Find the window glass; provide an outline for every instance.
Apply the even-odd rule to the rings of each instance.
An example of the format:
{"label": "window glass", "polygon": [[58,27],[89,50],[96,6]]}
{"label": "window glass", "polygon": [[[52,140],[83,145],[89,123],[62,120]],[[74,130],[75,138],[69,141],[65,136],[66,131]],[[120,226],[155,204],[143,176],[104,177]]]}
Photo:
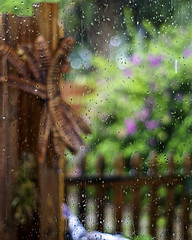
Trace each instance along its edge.
{"label": "window glass", "polygon": [[36,3],[34,0],[18,1],[11,0],[0,3],[0,163],[0,239],[112,239],[190,239],[192,235],[191,227],[192,161],[191,149],[192,109],[191,65],[192,61],[192,8],[190,0],[155,0],[122,0],[118,1],[96,0],[64,0],[48,2],[44,1]]}

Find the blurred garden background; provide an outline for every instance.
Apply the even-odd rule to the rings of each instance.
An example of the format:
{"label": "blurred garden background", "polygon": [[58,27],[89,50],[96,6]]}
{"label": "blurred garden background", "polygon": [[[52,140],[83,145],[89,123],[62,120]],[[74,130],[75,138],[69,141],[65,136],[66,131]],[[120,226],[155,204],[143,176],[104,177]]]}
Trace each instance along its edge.
{"label": "blurred garden background", "polygon": [[94,93],[84,97],[85,113],[91,124],[92,134],[85,139],[90,149],[87,162],[88,172],[91,173],[94,169],[92,164],[101,153],[109,161],[108,168],[110,173],[111,163],[119,153],[128,160],[134,152],[139,152],[146,158],[153,149],[161,156],[159,160],[163,169],[167,154],[171,152],[176,156],[176,160],[181,167],[181,160],[185,154],[191,152],[191,83],[190,79],[191,71],[191,31],[190,20],[192,16],[191,1],[143,1],[138,1],[91,1],[65,1],[61,2],[60,16],[64,26],[65,33],[73,36],[76,40],[76,46],[70,57],[72,71],[64,77],[64,81],[72,81],[82,84],[86,84],[94,89]]}
{"label": "blurred garden background", "polygon": [[[71,66],[71,72],[63,76],[63,81],[73,81],[79,84],[86,84],[94,89],[94,93],[84,97],[85,103],[85,113],[91,124],[92,134],[85,139],[91,150],[89,155],[90,163],[101,153],[109,159],[113,160],[116,154],[121,153],[127,160],[136,150],[147,157],[152,149],[162,154],[162,164],[164,160],[164,155],[171,151],[175,153],[179,162],[185,152],[190,152],[191,132],[191,83],[190,79],[191,73],[192,50],[191,41],[191,28],[190,23],[192,16],[192,7],[190,1],[159,0],[154,2],[149,0],[143,2],[138,0],[128,1],[100,1],[92,0],[86,1],[76,0],[72,1],[62,0],[60,4],[60,20],[64,27],[65,34],[75,37],[76,43],[75,48],[70,56]],[[8,1],[1,3],[1,12],[9,12],[21,15],[31,15],[34,1]]]}
{"label": "blurred garden background", "polygon": [[[192,17],[192,2],[188,0],[121,0],[117,1],[97,0],[60,0],[59,5],[59,24],[63,27],[65,35],[74,37],[76,44],[70,56],[71,68],[70,73],[63,74],[63,81],[87,86],[92,90],[86,94],[70,97],[67,101],[75,105],[81,102],[82,106],[82,114],[91,127],[91,134],[83,136],[87,149],[84,173],[94,176],[97,172],[95,166],[100,156],[104,157],[106,166],[104,173],[108,176],[113,175],[115,171],[115,161],[120,155],[124,160],[124,166],[123,170],[125,174],[130,174],[132,157],[135,153],[140,154],[142,161],[141,172],[145,173],[149,170],[150,155],[153,150],[158,156],[159,175],[166,173],[169,156],[174,155],[175,170],[176,174],[183,174],[183,160],[186,155],[192,153],[191,143],[192,139],[192,27],[191,23]],[[32,168],[29,162],[23,169],[21,165],[19,186],[29,189],[28,200],[29,211],[25,216],[22,206],[18,201],[18,196],[26,198],[26,192],[16,188],[16,196],[12,204],[17,209],[15,218],[23,224],[25,220],[37,206],[36,202],[37,195],[33,177],[29,172],[27,179],[23,172]],[[32,5],[37,1],[25,0],[2,1],[0,5],[0,12],[7,12],[22,16],[32,16]],[[71,176],[80,176],[76,165],[77,157],[66,150],[63,154],[67,158],[66,172]],[[165,202],[167,192],[163,187],[158,194]],[[142,205],[145,206],[148,191],[144,188]],[[166,223],[162,217],[159,221],[160,228]],[[142,221],[144,225],[147,217],[143,212]],[[95,189],[90,188],[89,194],[94,196]],[[176,190],[178,199],[181,192],[180,188]],[[127,192],[127,202],[130,197],[131,193]],[[72,189],[71,197],[77,191]],[[111,193],[107,191],[106,196],[111,197]],[[132,234],[123,231],[127,236]],[[88,211],[92,210],[91,206]]]}

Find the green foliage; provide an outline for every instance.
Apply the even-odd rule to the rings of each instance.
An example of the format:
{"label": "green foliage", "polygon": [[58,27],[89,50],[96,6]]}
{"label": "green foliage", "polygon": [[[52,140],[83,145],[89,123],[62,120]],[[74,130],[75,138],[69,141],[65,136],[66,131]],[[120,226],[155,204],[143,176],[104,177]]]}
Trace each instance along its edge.
{"label": "green foliage", "polygon": [[140,235],[134,238],[131,239],[135,240],[150,240],[154,239],[150,236],[146,235]]}
{"label": "green foliage", "polygon": [[21,16],[31,16],[32,14],[33,9],[33,5],[34,3],[45,2],[56,2],[61,4],[61,7],[64,3],[64,0],[49,0],[51,1],[43,0],[40,1],[36,0],[9,0],[3,1],[5,0],[0,0],[0,12],[3,13],[12,13]]}
{"label": "green foliage", "polygon": [[63,3],[60,4],[61,8],[61,12],[60,16],[62,21],[64,25],[64,29],[66,33],[70,33],[72,35],[76,37],[76,40],[81,41],[85,36],[86,31],[92,26],[95,12],[97,12],[97,10],[93,0],[86,1],[84,0],[77,0],[73,1],[67,0],[63,0]]}
{"label": "green foliage", "polygon": [[[87,101],[89,112],[87,113],[91,119],[92,131],[92,135],[86,139],[91,148],[88,158],[91,165],[99,154],[103,154],[111,162],[117,154],[121,153],[125,158],[129,159],[133,153],[137,151],[141,153],[144,157],[148,156],[151,150],[156,150],[160,154],[160,164],[164,164],[165,160],[164,156],[171,151],[176,154],[176,160],[180,162],[183,156],[186,152],[191,152],[192,110],[192,95],[191,76],[192,54],[191,38],[192,34],[191,28],[167,27],[163,26],[159,33],[157,34],[151,26],[150,32],[151,36],[155,33],[155,37],[146,43],[143,40],[143,46],[147,46],[142,49],[140,44],[135,43],[133,54],[120,58],[115,61],[115,58],[110,60],[100,56],[95,56],[93,61],[96,71],[90,74],[90,78],[95,80],[97,88],[93,95],[89,96]],[[145,21],[145,25],[149,29],[149,22]]]}
{"label": "green foliage", "polygon": [[129,33],[130,37],[135,38],[136,34],[135,24],[134,21],[133,12],[132,8],[126,7],[124,7],[124,17],[127,29],[127,30]]}
{"label": "green foliage", "polygon": [[32,219],[34,211],[37,210],[37,194],[38,196],[36,185],[35,183],[37,179],[36,180],[37,175],[36,174],[34,160],[29,158],[23,162],[19,167],[17,174],[17,184],[15,188],[14,197],[12,204],[15,209],[15,218],[18,223],[23,225],[27,223]]}

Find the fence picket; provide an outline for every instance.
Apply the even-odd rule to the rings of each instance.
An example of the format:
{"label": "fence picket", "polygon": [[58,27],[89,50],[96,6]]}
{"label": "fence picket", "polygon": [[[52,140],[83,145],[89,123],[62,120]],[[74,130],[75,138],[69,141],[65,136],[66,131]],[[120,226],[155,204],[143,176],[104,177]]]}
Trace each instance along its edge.
{"label": "fence picket", "polygon": [[[175,187],[171,184],[170,184],[166,187],[168,187],[167,197],[166,210],[167,221],[166,230],[166,239],[168,240],[172,238],[173,232],[174,214],[175,196]],[[171,154],[168,160],[168,175],[171,176],[174,174],[175,167],[173,155]]]}
{"label": "fence picket", "polygon": [[[99,231],[103,232],[104,228],[104,210],[105,188],[103,183],[102,182],[96,186],[97,194],[96,204],[97,212],[97,219],[96,230]],[[104,173],[105,167],[105,160],[103,156],[99,156],[98,160],[97,161],[97,166],[96,166],[98,177],[102,177]]]}
{"label": "fence picket", "polygon": [[[133,185],[132,191],[131,206],[133,223],[132,228],[132,233],[137,236],[139,233],[139,223],[140,211],[141,201],[140,186],[136,185],[134,187]],[[142,160],[140,155],[139,154],[135,154],[131,159],[130,166],[131,166],[130,177],[137,178],[139,178],[140,174]]]}
{"label": "fence picket", "polygon": [[190,220],[189,216],[190,204],[190,198],[189,194],[190,194],[188,191],[191,184],[190,173],[191,173],[192,165],[192,159],[191,155],[186,155],[186,156],[183,162],[183,167],[185,176],[184,183],[184,189],[182,203],[182,231],[183,239],[187,240],[190,239],[189,236],[189,228]]}
{"label": "fence picket", "polygon": [[[116,225],[116,231],[117,233],[121,233],[122,227],[121,221],[122,219],[123,201],[124,197],[122,185],[120,185],[117,183],[115,183],[114,186],[114,203],[115,207]],[[115,161],[115,175],[118,176],[122,176],[123,172],[124,162],[124,160],[121,155],[118,155]]]}
{"label": "fence picket", "polygon": [[[87,201],[86,192],[86,188],[85,184],[81,183],[80,182],[79,191],[79,211],[78,216],[83,225],[85,226],[86,222],[86,205]],[[85,170],[86,158],[83,158],[81,161],[81,163],[79,167],[79,169],[78,169],[81,174],[81,177],[85,178]]]}
{"label": "fence picket", "polygon": [[[80,192],[84,191],[85,192],[88,186],[93,186],[97,190],[96,197],[97,210],[96,213],[96,226],[93,230],[104,231],[105,229],[103,225],[105,219],[104,212],[107,201],[105,197],[107,188],[113,191],[113,201],[115,213],[114,218],[116,226],[116,232],[122,232],[122,220],[123,214],[122,214],[124,202],[124,190],[128,187],[131,191],[130,206],[131,208],[133,224],[132,232],[135,236],[139,236],[139,225],[141,221],[141,202],[142,198],[141,193],[142,186],[147,186],[149,190],[148,209],[149,222],[148,231],[151,236],[155,238],[159,236],[157,230],[157,226],[158,214],[160,214],[166,218],[165,235],[164,239],[173,239],[173,226],[177,226],[177,231],[182,233],[182,239],[187,240],[189,239],[189,231],[190,223],[189,214],[191,214],[190,201],[191,187],[192,177],[191,173],[192,161],[192,157],[188,155],[185,159],[183,169],[184,167],[183,174],[176,174],[173,155],[168,158],[167,173],[159,175],[158,168],[157,154],[152,151],[148,163],[149,167],[147,174],[141,173],[142,157],[138,154],[134,155],[130,163],[131,169],[128,176],[123,174],[124,160],[121,156],[118,156],[115,163],[115,175],[109,176],[104,175],[105,163],[102,157],[97,161],[97,176],[88,176],[84,175],[71,178],[65,178],[66,184],[68,186],[72,185],[77,187]],[[162,200],[163,207],[160,203],[161,203],[158,197],[158,190],[162,187],[167,188],[167,199],[165,204]],[[83,221],[85,218],[85,209],[88,197],[83,194],[84,199],[79,200],[80,206],[80,211],[83,215]],[[183,192],[181,199],[181,205],[178,205],[177,198],[178,191],[176,191],[176,187],[180,185]],[[165,208],[161,210],[160,206]]]}
{"label": "fence picket", "polygon": [[[150,199],[149,206],[149,218],[150,216],[149,232],[152,237],[156,238],[156,234],[157,230],[156,226],[157,220],[157,212],[158,202],[157,189],[157,185],[153,185],[150,187],[149,194]],[[157,154],[154,152],[153,151],[150,155],[149,164],[148,176],[152,178],[151,179],[152,181],[153,177],[157,177],[158,175],[158,169]]]}

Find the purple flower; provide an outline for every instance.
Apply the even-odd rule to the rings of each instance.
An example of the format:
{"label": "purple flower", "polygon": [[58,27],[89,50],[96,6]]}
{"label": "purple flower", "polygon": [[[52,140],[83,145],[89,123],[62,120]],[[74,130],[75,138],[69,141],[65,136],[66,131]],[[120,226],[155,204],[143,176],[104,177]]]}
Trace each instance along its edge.
{"label": "purple flower", "polygon": [[123,70],[123,72],[126,77],[130,77],[132,73],[130,69],[128,68],[127,68]]}
{"label": "purple flower", "polygon": [[148,130],[153,130],[159,126],[159,122],[155,120],[149,120],[151,121],[147,121],[146,120],[145,125]]}
{"label": "purple flower", "polygon": [[149,96],[148,96],[146,100],[146,102],[147,106],[151,108],[152,107],[156,104],[155,103],[153,97]]}
{"label": "purple flower", "polygon": [[144,107],[137,115],[137,119],[143,122],[149,117],[150,113],[150,109],[148,107]]}
{"label": "purple flower", "polygon": [[70,214],[70,211],[68,207],[64,202],[61,206],[62,217],[63,216],[65,218],[69,218]]}
{"label": "purple flower", "polygon": [[184,95],[182,93],[179,93],[175,94],[174,98],[178,101],[181,102],[183,99]]}
{"label": "purple flower", "polygon": [[136,65],[138,65],[141,61],[138,55],[137,54],[133,54],[131,57],[131,62]]}
{"label": "purple flower", "polygon": [[162,56],[158,55],[149,55],[149,60],[150,64],[154,67],[156,67],[160,65],[163,59]]}
{"label": "purple flower", "polygon": [[187,58],[191,56],[192,56],[192,48],[186,48],[185,50],[184,48],[183,55],[186,59]]}
{"label": "purple flower", "polygon": [[155,92],[159,91],[158,90],[157,84],[154,82],[150,82],[151,90]]}
{"label": "purple flower", "polygon": [[156,146],[157,142],[156,138],[154,137],[152,137],[149,141],[149,145],[153,147]]}
{"label": "purple flower", "polygon": [[126,118],[125,120],[126,130],[127,134],[132,135],[136,132],[137,129],[137,125],[135,119],[131,118],[130,119]]}

